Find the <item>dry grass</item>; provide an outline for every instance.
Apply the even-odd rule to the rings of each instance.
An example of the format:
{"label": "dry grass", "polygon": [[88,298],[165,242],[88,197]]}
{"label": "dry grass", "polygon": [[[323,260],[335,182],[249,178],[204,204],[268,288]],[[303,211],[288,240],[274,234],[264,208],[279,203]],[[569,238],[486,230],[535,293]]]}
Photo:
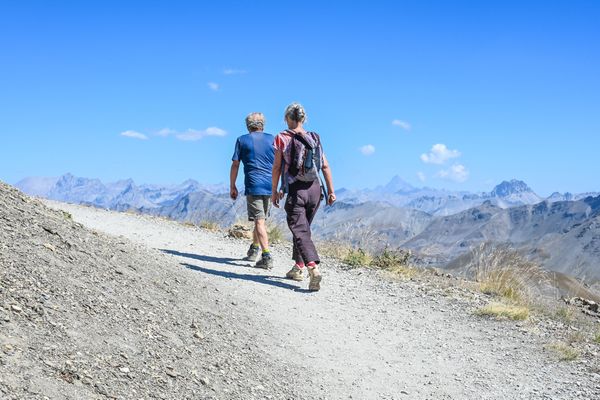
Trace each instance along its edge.
{"label": "dry grass", "polygon": [[360,248],[358,249],[351,249],[344,259],[342,261],[349,266],[354,267],[363,267],[370,266],[373,260],[372,256],[367,252]]}
{"label": "dry grass", "polygon": [[567,306],[559,306],[556,310],[554,316],[557,319],[566,323],[570,323],[574,321],[575,319],[575,314],[573,309]]}
{"label": "dry grass", "polygon": [[546,278],[541,268],[536,264],[525,259],[517,252],[506,246],[494,246],[488,243],[484,243],[474,250],[472,260],[468,268],[483,293],[495,295],[524,305],[529,304],[535,296],[540,285]]}
{"label": "dry grass", "polygon": [[220,227],[218,223],[214,221],[209,221],[205,220],[200,222],[199,226],[203,229],[211,231],[216,231],[220,230]]}
{"label": "dry grass", "polygon": [[282,230],[280,226],[276,225],[269,225],[271,226],[267,226],[267,231],[270,244],[271,243],[279,243],[284,241],[284,235]]}
{"label": "dry grass", "polygon": [[477,315],[484,316],[488,316],[500,319],[523,320],[527,319],[529,316],[529,309],[526,307],[518,305],[514,305],[502,303],[492,303],[482,308],[481,308],[474,313]]}
{"label": "dry grass", "polygon": [[593,341],[598,344],[600,344],[600,331],[598,331],[594,336]]}
{"label": "dry grass", "polygon": [[345,259],[352,250],[352,246],[335,241],[326,241],[318,243],[318,247],[319,253],[325,256],[341,260]]}
{"label": "dry grass", "polygon": [[418,270],[409,264],[409,260],[412,255],[410,251],[402,250],[392,251],[386,248],[382,253],[373,259],[372,265],[390,272],[396,274],[406,277],[411,277],[417,274]]}
{"label": "dry grass", "polygon": [[560,342],[556,342],[551,344],[546,347],[555,352],[561,361],[573,361],[579,357],[579,351],[573,347],[565,343]]}

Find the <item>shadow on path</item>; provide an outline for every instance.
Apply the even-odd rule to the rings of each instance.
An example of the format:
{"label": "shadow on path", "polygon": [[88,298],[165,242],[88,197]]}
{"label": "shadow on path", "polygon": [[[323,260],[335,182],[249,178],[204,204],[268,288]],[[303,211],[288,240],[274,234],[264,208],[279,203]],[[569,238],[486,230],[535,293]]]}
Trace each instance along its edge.
{"label": "shadow on path", "polygon": [[[236,266],[250,266],[250,264],[246,264],[240,263],[244,260],[230,258],[220,257],[214,257],[210,256],[179,252],[179,251],[167,249],[159,249],[161,252],[172,255],[182,257],[189,258],[195,260],[206,262],[210,262],[222,264],[226,264]],[[239,261],[237,263],[233,261]]]}
{"label": "shadow on path", "polygon": [[231,272],[215,270],[186,263],[181,263],[181,265],[189,269],[208,274],[227,278],[244,280],[263,284],[296,291],[302,293],[312,293],[307,289],[305,289],[280,281],[284,278],[272,275],[264,275],[242,274]]}

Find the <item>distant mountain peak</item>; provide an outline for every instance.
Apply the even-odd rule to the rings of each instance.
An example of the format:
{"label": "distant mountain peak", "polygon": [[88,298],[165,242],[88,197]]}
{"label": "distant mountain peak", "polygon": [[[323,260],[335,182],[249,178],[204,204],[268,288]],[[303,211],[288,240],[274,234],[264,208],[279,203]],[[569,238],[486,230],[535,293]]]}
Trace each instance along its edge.
{"label": "distant mountain peak", "polygon": [[520,180],[513,179],[509,181],[504,181],[499,184],[495,186],[491,193],[492,197],[507,197],[511,195],[525,193],[533,193],[532,189],[524,182]]}
{"label": "distant mountain peak", "polygon": [[414,190],[415,188],[399,176],[395,175],[383,188],[384,191],[390,193],[397,193],[399,192],[404,193],[409,192]]}

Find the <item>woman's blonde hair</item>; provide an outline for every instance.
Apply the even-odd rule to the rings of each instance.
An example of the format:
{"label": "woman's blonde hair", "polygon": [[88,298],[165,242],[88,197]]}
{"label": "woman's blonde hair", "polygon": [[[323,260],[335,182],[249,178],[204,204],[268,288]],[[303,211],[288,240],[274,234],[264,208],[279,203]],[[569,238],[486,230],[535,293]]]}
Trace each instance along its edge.
{"label": "woman's blonde hair", "polygon": [[284,114],[285,118],[295,122],[302,123],[306,121],[306,113],[303,106],[298,103],[293,103],[288,105],[286,109]]}

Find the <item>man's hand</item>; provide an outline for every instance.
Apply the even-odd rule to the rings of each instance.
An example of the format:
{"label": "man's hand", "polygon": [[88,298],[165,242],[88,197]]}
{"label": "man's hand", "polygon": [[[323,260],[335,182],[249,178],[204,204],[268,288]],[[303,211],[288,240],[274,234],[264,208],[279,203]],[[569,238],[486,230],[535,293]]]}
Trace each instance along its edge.
{"label": "man's hand", "polygon": [[236,186],[232,186],[230,189],[230,197],[232,200],[236,200],[238,196],[238,191]]}
{"label": "man's hand", "polygon": [[282,192],[281,190],[277,192],[273,192],[273,193],[271,197],[272,204],[277,208],[279,208],[279,202],[284,196],[283,190]]}

